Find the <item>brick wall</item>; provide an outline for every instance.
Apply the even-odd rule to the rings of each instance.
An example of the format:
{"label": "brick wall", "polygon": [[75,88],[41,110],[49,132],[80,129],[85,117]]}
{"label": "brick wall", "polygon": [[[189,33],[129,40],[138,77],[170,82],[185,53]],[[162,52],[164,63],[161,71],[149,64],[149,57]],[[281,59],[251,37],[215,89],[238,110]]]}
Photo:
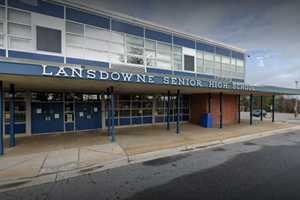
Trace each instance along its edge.
{"label": "brick wall", "polygon": [[[198,94],[196,95],[192,95],[191,102],[191,122],[195,124],[199,124],[199,120],[202,114],[206,112],[208,112],[208,95],[206,94]],[[229,124],[236,123],[237,121],[237,112],[238,110],[237,105],[238,107],[237,97],[234,95],[228,95],[224,94],[223,97],[223,124]],[[213,126],[218,127],[219,125],[220,115],[220,111],[219,94],[212,94],[211,99],[211,110],[212,114]]]}

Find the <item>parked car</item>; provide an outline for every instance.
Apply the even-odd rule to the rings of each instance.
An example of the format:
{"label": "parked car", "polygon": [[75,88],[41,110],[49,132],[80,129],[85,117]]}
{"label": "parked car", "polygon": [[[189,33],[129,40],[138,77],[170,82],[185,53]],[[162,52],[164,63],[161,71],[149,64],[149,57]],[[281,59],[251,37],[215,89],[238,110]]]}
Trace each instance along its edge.
{"label": "parked car", "polygon": [[[252,115],[255,117],[260,117],[261,115],[261,110],[259,109],[255,110],[254,109]],[[264,110],[262,110],[263,117],[266,117],[267,116],[267,112]]]}

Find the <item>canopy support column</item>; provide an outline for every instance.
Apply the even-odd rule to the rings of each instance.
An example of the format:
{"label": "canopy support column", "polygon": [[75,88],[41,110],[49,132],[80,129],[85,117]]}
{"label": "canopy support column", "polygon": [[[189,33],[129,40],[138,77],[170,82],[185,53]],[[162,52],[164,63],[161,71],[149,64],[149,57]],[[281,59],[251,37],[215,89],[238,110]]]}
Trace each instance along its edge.
{"label": "canopy support column", "polygon": [[276,121],[275,120],[275,95],[272,95],[272,122]]}
{"label": "canopy support column", "polygon": [[260,112],[261,110],[260,115],[260,120],[263,121],[263,96],[261,96],[260,99]]}
{"label": "canopy support column", "polygon": [[249,114],[250,112],[250,117],[249,115],[250,119],[250,125],[254,124],[253,123],[253,94],[250,94],[250,98],[249,102],[250,106],[250,110]]}
{"label": "canopy support column", "polygon": [[115,142],[115,117],[114,119],[115,115],[115,105],[114,101],[115,101],[114,89],[112,86],[110,89],[111,100],[111,104],[110,102],[111,106],[111,141],[114,142]]}
{"label": "canopy support column", "polygon": [[180,90],[177,90],[177,98],[176,96],[177,104],[177,110],[176,125],[176,133],[179,134],[180,132],[179,121],[180,123]]}
{"label": "canopy support column", "polygon": [[219,95],[220,110],[220,121],[219,124],[220,122],[219,128],[223,128],[223,94],[222,91]]}
{"label": "canopy support column", "polygon": [[167,130],[170,130],[170,91],[168,91],[167,102]]}
{"label": "canopy support column", "polygon": [[240,99],[241,98],[239,94],[238,97],[238,123],[242,122],[241,121],[241,112],[240,107],[241,105],[240,102],[241,104]]}
{"label": "canopy support column", "polygon": [[10,134],[9,143],[9,147],[15,147],[16,143],[15,138],[15,126],[14,128],[15,120],[15,109],[14,105],[15,95],[15,86],[14,84],[10,84],[10,88],[9,101],[9,110],[10,116],[9,125],[9,136]]}

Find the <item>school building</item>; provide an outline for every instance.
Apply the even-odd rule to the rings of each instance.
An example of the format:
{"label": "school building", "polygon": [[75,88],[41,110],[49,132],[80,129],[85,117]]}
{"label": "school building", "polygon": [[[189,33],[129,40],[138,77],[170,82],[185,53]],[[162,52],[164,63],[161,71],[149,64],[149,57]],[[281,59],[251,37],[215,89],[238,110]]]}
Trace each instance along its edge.
{"label": "school building", "polygon": [[[141,20],[93,7],[75,4],[70,1],[14,0],[0,0],[0,154],[3,154],[3,138],[9,137],[9,146],[13,148],[16,144],[16,135],[32,135],[83,131],[97,129],[106,129],[113,142],[115,138],[115,128],[163,124],[169,129],[171,123],[176,123],[176,133],[185,132],[179,127],[183,123],[192,123],[204,126],[222,128],[225,124],[240,123],[240,96],[249,95],[251,103],[254,96],[273,96],[273,106],[275,95],[289,95],[300,94],[299,90],[285,88],[249,85],[245,81],[245,50],[240,48],[181,32]],[[252,122],[252,116],[250,111],[250,125]],[[274,122],[274,105],[272,118]]]}

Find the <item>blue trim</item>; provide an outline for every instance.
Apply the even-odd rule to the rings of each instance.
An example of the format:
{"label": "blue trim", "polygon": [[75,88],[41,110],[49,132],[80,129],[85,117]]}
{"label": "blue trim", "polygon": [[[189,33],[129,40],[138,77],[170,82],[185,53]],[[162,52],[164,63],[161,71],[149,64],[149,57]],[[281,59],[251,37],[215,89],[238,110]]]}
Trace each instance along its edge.
{"label": "blue trim", "polygon": [[142,124],[142,117],[132,117],[132,124]]}
{"label": "blue trim", "polygon": [[147,124],[152,123],[152,117],[146,116],[148,117],[143,117],[143,124]]}
{"label": "blue trim", "polygon": [[155,119],[156,124],[157,123],[164,122],[164,117],[162,116],[156,116]]}
{"label": "blue trim", "polygon": [[[106,117],[105,123],[107,127],[111,127],[109,125],[110,122],[111,124],[111,119],[107,119]],[[114,119],[114,124],[115,126],[119,125],[119,120],[118,119]]]}
{"label": "blue trim", "polygon": [[213,53],[215,52],[215,46],[208,44],[200,43],[196,43],[196,49],[198,50],[205,51]]}
{"label": "blue trim", "polygon": [[195,41],[194,41],[187,39],[182,38],[174,36],[173,38],[173,42],[174,44],[190,48],[195,49]]}
{"label": "blue trim", "polygon": [[174,75],[179,76],[185,76],[194,77],[197,75],[195,73],[191,72],[186,72],[178,71],[174,71]]}
{"label": "blue trim", "polygon": [[74,131],[74,123],[72,122],[68,123],[65,123],[65,131]]}
{"label": "blue trim", "polygon": [[120,118],[120,125],[130,125],[130,118],[129,117],[127,118]]}
{"label": "blue trim", "polygon": [[8,0],[8,6],[14,7],[16,8],[25,10],[35,12],[42,14],[53,16],[53,17],[64,18],[64,7],[59,5],[50,3],[45,1],[39,0],[37,0],[37,5],[33,5],[25,2],[21,0]]}
{"label": "blue trim", "polygon": [[108,68],[109,67],[109,63],[105,62],[97,61],[89,60],[74,58],[67,57],[66,59],[66,63],[69,64],[75,64],[82,65],[95,66]]}
{"label": "blue trim", "polygon": [[203,79],[201,78],[208,79],[215,79],[215,76],[211,75],[201,74],[196,74],[197,79],[198,78],[200,78]]}
{"label": "blue trim", "polygon": [[6,50],[4,49],[0,49],[0,56],[5,57],[6,55]]}
{"label": "blue trim", "polygon": [[145,36],[146,38],[155,40],[169,43],[172,43],[172,36],[164,33],[152,30],[146,29],[145,32]]}
{"label": "blue trim", "polygon": [[238,82],[243,83],[246,82],[242,79],[232,79],[233,82]]}
{"label": "blue trim", "polygon": [[112,30],[120,32],[122,32],[138,36],[143,37],[144,37],[144,28],[142,27],[137,26],[123,22],[115,20],[112,20]]}
{"label": "blue trim", "polygon": [[78,22],[91,25],[98,27],[109,29],[110,27],[109,17],[107,17],[91,14],[74,9],[70,8],[66,8],[66,19],[72,20]]}
{"label": "blue trim", "polygon": [[9,50],[8,53],[8,57],[18,58],[25,59],[35,60],[46,61],[54,62],[59,63],[64,63],[64,57],[48,55],[32,53],[16,51],[13,51]]}
{"label": "blue trim", "polygon": [[232,51],[232,57],[235,58],[239,59],[244,60],[244,54],[239,52]]}
{"label": "blue trim", "polygon": [[147,73],[151,73],[164,74],[169,74],[170,75],[174,73],[170,70],[161,69],[155,68],[151,68],[147,67],[146,70]]}
{"label": "blue trim", "polygon": [[[26,132],[26,124],[24,123],[25,124],[21,123],[23,124],[16,124],[14,125],[15,133],[16,134],[21,134]],[[9,132],[10,126],[11,125],[7,124],[5,126],[5,134],[8,135],[9,135]]]}
{"label": "blue trim", "polygon": [[221,55],[230,57],[231,55],[231,50],[220,47],[216,47],[216,53]]}

